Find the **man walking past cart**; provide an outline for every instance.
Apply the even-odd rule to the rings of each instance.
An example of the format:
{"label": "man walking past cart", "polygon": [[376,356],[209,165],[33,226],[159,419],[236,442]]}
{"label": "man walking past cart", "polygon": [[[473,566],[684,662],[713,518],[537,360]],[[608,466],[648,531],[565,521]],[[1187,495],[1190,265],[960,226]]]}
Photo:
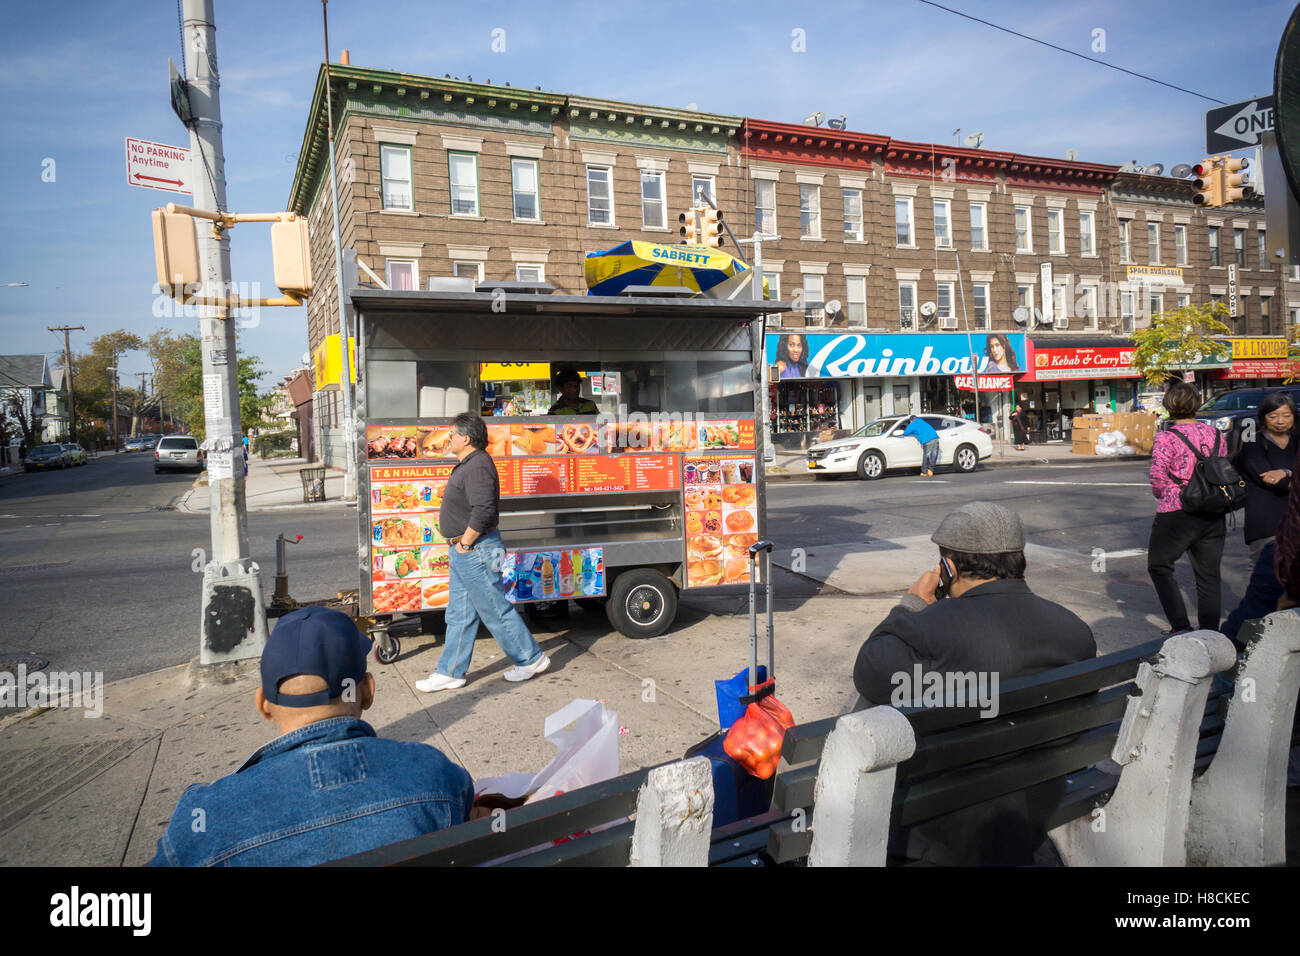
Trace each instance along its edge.
{"label": "man walking past cart", "polygon": [[478,415],[468,411],[453,418],[450,450],[458,460],[448,480],[439,513],[439,530],[448,542],[450,554],[450,588],[444,649],[433,674],[415,684],[422,693],[464,686],[480,621],[486,626],[506,654],[516,663],[504,676],[508,682],[525,681],[549,668],[550,659],[540,648],[508,597],[500,574],[506,548],[497,529],[500,497],[498,470],[486,450],[488,439],[487,426]]}
{"label": "man walking past cart", "polygon": [[921,476],[933,477],[934,473],[933,469],[938,460],[940,447],[937,433],[934,428],[918,416],[913,416],[903,432],[903,436],[913,436],[921,445],[923,454]]}

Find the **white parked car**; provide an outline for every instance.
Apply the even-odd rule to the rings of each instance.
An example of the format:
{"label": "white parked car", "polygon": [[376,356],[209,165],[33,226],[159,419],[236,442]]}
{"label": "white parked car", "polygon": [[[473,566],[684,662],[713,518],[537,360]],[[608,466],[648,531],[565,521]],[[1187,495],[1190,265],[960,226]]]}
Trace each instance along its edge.
{"label": "white parked car", "polygon": [[[878,419],[864,426],[851,436],[810,446],[807,453],[807,468],[811,474],[855,474],[864,479],[878,479],[889,469],[921,467],[922,447],[914,437],[902,435],[910,416],[904,415]],[[974,422],[950,416],[928,414],[919,416],[936,430],[940,444],[938,465],[950,465],[960,472],[972,472],[980,460],[990,457],[993,451],[991,435]]]}

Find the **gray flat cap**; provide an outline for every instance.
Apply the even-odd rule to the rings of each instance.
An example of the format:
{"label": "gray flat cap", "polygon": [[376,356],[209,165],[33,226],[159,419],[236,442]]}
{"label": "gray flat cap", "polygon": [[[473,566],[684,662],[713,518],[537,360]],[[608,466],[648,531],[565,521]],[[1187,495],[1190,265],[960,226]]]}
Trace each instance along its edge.
{"label": "gray flat cap", "polygon": [[944,517],[931,539],[934,543],[948,550],[974,554],[985,554],[1023,551],[1025,544],[1024,532],[1020,517],[1014,512],[993,503],[980,501],[965,504]]}

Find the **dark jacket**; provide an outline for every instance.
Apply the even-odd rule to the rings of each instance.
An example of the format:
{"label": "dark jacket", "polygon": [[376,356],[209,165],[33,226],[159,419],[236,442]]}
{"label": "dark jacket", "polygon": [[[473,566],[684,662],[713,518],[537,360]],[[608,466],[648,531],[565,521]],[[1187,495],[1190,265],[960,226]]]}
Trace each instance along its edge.
{"label": "dark jacket", "polygon": [[1275,535],[1284,515],[1291,482],[1289,477],[1274,485],[1266,485],[1260,477],[1262,473],[1273,470],[1291,470],[1296,456],[1297,434],[1294,430],[1287,448],[1283,450],[1265,434],[1257,434],[1255,441],[1244,443],[1239,460],[1240,470],[1248,484],[1248,497],[1245,510],[1244,541],[1249,542]]}
{"label": "dark jacket", "polygon": [[[972,672],[996,676],[999,686],[1010,680],[1096,657],[1096,644],[1089,626],[1067,609],[1033,594],[1024,580],[998,580],[973,588],[959,597],[926,604],[910,594],[879,624],[860,650],[854,669],[854,684],[866,702],[887,705],[907,702],[899,675],[913,676],[918,665],[924,673]],[[906,828],[891,830],[890,854],[941,865],[1031,865],[1034,851],[1044,836],[1044,821],[1060,795],[1058,782],[1007,795]]]}
{"label": "dark jacket", "polygon": [[460,537],[469,526],[482,535],[497,527],[499,503],[499,474],[492,458],[486,451],[476,449],[454,467],[446,486],[439,514],[439,532],[448,540]]}

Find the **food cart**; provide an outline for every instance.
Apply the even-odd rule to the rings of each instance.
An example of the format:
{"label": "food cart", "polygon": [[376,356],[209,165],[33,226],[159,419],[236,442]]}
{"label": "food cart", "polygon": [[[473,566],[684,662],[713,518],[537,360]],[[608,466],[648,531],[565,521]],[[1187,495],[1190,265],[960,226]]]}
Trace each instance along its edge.
{"label": "food cart", "polygon": [[[488,412],[489,449],[501,476],[502,578],[513,601],[602,601],[610,623],[627,637],[659,636],[674,622],[680,590],[714,592],[748,586],[747,547],[765,535],[765,487],[756,428],[760,403],[763,313],[785,309],[784,303],[692,298],[549,294],[547,285],[526,293],[481,284],[478,291],[401,291],[354,289],[350,296],[357,323],[359,614],[370,618],[380,660],[395,659],[400,647],[386,629],[393,616],[441,611],[448,604],[448,547],[436,524],[443,490],[455,462],[448,449],[452,418],[461,411]],[[599,415],[546,414],[500,414],[521,406],[500,404],[502,368],[519,367],[534,383],[541,367],[576,370]]]}

